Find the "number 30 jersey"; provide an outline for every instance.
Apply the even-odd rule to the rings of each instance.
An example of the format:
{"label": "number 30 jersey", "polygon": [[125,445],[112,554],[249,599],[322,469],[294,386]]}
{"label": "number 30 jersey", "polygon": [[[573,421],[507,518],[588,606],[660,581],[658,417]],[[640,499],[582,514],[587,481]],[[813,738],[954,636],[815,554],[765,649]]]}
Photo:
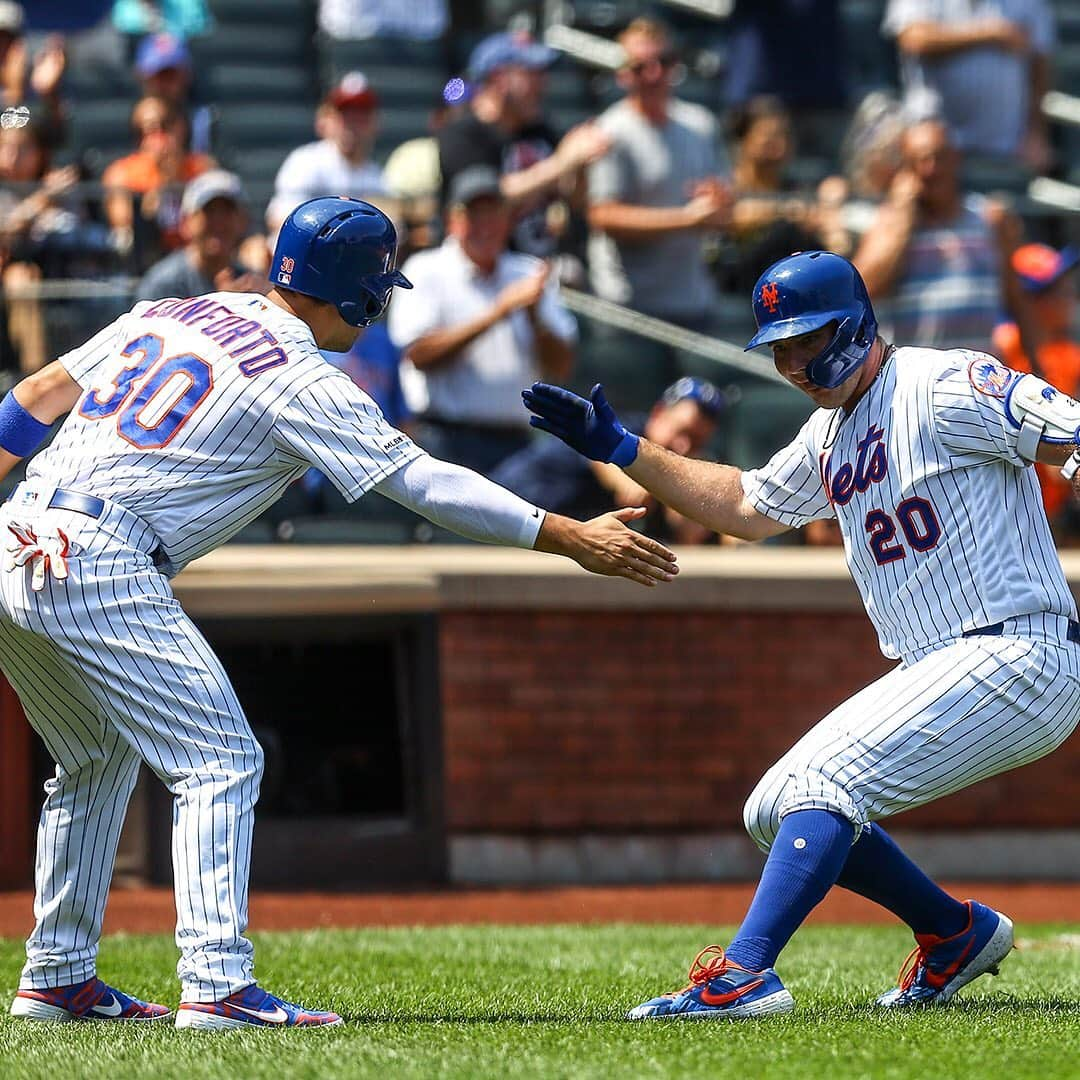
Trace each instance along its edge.
{"label": "number 30 jersey", "polygon": [[1008,410],[1009,391],[1022,376],[983,353],[899,347],[887,358],[873,383],[851,412],[817,409],[792,442],[761,468],[743,473],[742,486],[749,501],[762,514],[795,528],[817,519],[836,517],[841,530],[848,564],[887,658],[901,658],[1015,615],[1048,612],[1076,618],[1076,608],[1059,561],[1044,510],[1037,477],[1017,451],[1019,425]]}
{"label": "number 30 jersey", "polygon": [[314,465],[326,474],[348,500],[359,497],[423,451],[386,422],[370,397],[320,355],[307,324],[254,294],[218,293],[201,297],[141,302],[78,349],[60,357],[61,364],[85,392],[49,446],[30,462],[27,477],[116,501],[151,525],[175,569],[220,545],[277,499],[286,486]]}

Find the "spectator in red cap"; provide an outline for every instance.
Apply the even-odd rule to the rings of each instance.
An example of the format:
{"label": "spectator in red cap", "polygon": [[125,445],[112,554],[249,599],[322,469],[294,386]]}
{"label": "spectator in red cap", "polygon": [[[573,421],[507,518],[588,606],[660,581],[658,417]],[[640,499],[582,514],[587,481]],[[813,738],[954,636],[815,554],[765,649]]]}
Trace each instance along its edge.
{"label": "spectator in red cap", "polygon": [[211,114],[208,106],[195,104],[192,97],[193,79],[190,52],[182,40],[166,33],[148,35],[139,44],[135,58],[135,70],[139,80],[143,95],[162,98],[186,113],[190,129],[190,147],[194,152],[209,153],[211,141]]}
{"label": "spectator in red cap", "polygon": [[355,70],[346,74],[327,96],[316,114],[316,131],[321,139],[294,149],[281,165],[276,178],[274,195],[267,210],[267,228],[274,236],[287,215],[301,203],[314,198],[333,195],[363,197],[387,194],[381,167],[369,159],[378,129],[378,97],[364,74]]}
{"label": "spectator in red cap", "polygon": [[[1044,244],[1030,243],[1016,248],[1010,261],[1021,287],[1031,299],[1033,322],[1040,327],[1042,339],[1036,350],[1034,365],[1021,343],[1021,334],[1016,322],[1001,323],[994,331],[994,341],[997,353],[1012,368],[1026,372],[1033,372],[1074,398],[1080,397],[1080,344],[1075,343],[1073,330],[1076,312],[1076,290],[1074,270],[1080,261],[1080,250],[1069,246],[1059,250]],[[1070,499],[1070,484],[1061,477],[1058,469],[1037,464],[1047,515],[1060,540],[1065,530],[1076,532],[1077,521]]]}

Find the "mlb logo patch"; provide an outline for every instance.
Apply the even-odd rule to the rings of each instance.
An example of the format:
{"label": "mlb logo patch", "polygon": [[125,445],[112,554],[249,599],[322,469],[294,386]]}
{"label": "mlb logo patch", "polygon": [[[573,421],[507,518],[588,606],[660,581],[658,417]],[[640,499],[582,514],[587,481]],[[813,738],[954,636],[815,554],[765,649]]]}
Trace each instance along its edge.
{"label": "mlb logo patch", "polygon": [[1016,372],[989,358],[983,357],[972,361],[969,367],[969,380],[976,391],[989,396],[1001,399],[1005,398],[1011,384],[1017,376]]}
{"label": "mlb logo patch", "polygon": [[279,267],[277,278],[278,283],[286,285],[291,284],[291,275],[295,268],[295,262],[293,258],[288,256],[282,256]]}

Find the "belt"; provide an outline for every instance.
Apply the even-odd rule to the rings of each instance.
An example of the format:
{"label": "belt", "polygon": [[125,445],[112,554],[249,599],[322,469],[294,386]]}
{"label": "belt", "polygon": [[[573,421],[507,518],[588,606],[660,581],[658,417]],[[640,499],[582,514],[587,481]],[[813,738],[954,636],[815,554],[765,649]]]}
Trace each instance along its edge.
{"label": "belt", "polygon": [[[983,636],[996,636],[1002,634],[1004,630],[1004,620],[997,623],[963,632],[962,637]],[[1080,623],[1069,618],[1066,636],[1070,642],[1080,644]]]}
{"label": "belt", "polygon": [[48,504],[48,508],[64,509],[83,514],[95,518],[100,518],[105,506],[104,499],[61,488],[56,488]]}
{"label": "belt", "polygon": [[[100,518],[105,508],[105,501],[101,498],[62,488],[56,488],[48,503],[48,509],[63,509],[83,514],[96,519]],[[168,558],[163,547],[159,544],[149,553],[154,566],[160,568],[168,562]]]}

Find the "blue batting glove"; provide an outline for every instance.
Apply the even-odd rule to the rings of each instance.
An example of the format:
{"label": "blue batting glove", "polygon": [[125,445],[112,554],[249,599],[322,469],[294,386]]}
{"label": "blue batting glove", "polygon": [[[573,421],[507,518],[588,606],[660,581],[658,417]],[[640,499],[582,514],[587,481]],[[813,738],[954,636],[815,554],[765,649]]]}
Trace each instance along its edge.
{"label": "blue batting glove", "polygon": [[624,428],[604,395],[602,385],[596,384],[592,389],[588,400],[558,386],[538,382],[522,392],[522,398],[527,408],[536,415],[530,417],[530,425],[555,435],[583,455],[593,460],[627,466],[637,457],[639,437]]}

